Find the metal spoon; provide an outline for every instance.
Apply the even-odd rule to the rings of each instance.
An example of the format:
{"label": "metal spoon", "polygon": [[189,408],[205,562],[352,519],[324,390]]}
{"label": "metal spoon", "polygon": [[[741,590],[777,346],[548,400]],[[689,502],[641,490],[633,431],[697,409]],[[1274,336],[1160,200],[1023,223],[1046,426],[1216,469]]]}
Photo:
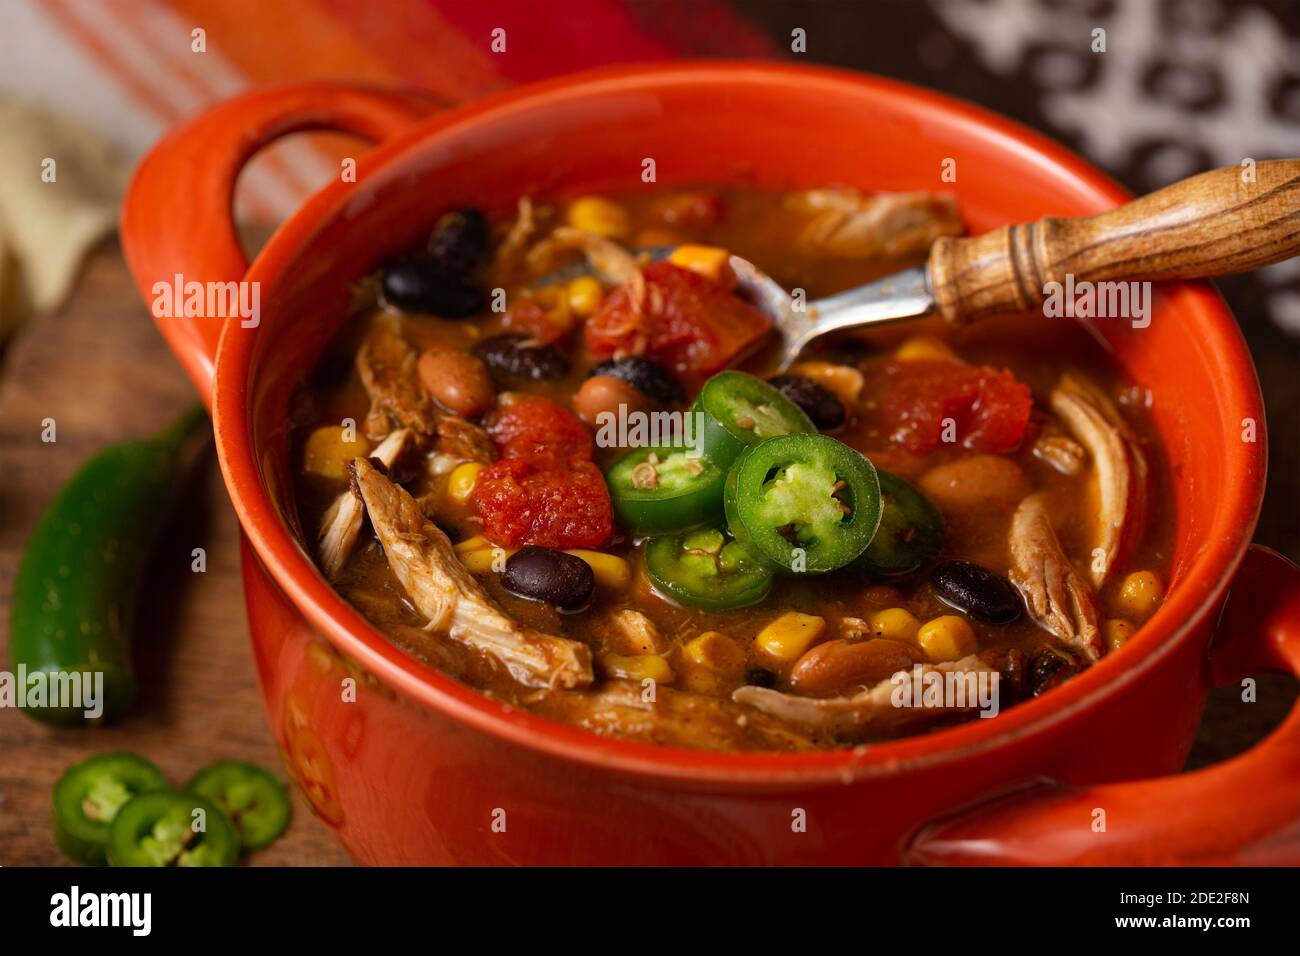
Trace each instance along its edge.
{"label": "metal spoon", "polygon": [[931,314],[935,309],[935,301],[930,291],[926,268],[911,268],[876,281],[809,303],[797,303],[785,289],[746,259],[732,255],[729,261],[737,279],[737,291],[741,296],[770,317],[782,336],[781,352],[775,370],[781,373],[796,361],[803,348],[816,338],[835,331],[901,321]]}

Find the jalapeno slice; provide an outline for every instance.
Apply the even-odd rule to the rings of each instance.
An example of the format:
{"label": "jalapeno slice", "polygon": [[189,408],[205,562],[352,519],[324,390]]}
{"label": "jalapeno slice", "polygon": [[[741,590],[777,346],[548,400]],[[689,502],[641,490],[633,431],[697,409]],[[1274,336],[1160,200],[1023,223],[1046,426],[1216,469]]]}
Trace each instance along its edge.
{"label": "jalapeno slice", "polygon": [[723,488],[727,471],[705,456],[691,457],[685,448],[659,447],[637,449],[618,459],[605,473],[615,514],[624,527],[638,534],[661,534],[679,531],[721,518]]}
{"label": "jalapeno slice", "polygon": [[729,540],[719,528],[703,528],[684,534],[652,538],[645,546],[646,570],[655,587],[663,594],[687,606],[710,610],[727,610],[749,606],[763,599],[769,591],[773,578],[772,572],[752,558],[738,542]]}
{"label": "jalapeno slice", "polygon": [[882,503],[882,511],[879,529],[857,564],[866,572],[879,575],[900,575],[916,571],[936,556],[942,547],[945,535],[945,525],[941,514],[929,499],[909,483],[888,472],[877,470]]}
{"label": "jalapeno slice", "polygon": [[53,789],[53,833],[59,849],[73,861],[90,865],[104,865],[111,823],[123,806],[138,794],[166,788],[167,784],[161,771],[150,762],[134,754],[122,752],[97,755],[75,764],[64,773]]}
{"label": "jalapeno slice", "polygon": [[185,789],[206,798],[221,808],[235,827],[242,851],[256,850],[269,844],[283,832],[290,818],[291,806],[284,784],[271,773],[251,763],[226,759],[213,764],[198,772]]}
{"label": "jalapeno slice", "polygon": [[143,793],[131,799],[118,812],[109,830],[107,855],[110,865],[117,867],[222,867],[235,865],[239,851],[239,837],[230,821],[219,807],[205,798],[192,793],[167,789]]}
{"label": "jalapeno slice", "polygon": [[724,497],[729,530],[750,554],[773,569],[795,573],[821,574],[847,565],[862,554],[872,540],[881,518],[880,486],[873,464],[857,451],[827,436],[798,434],[773,438],[745,450],[729,471]]}
{"label": "jalapeno slice", "polygon": [[749,374],[733,370],[718,373],[705,382],[692,407],[692,413],[700,413],[696,419],[702,431],[703,451],[721,468],[728,468],[744,449],[772,437],[795,433],[816,433],[816,428],[803,410],[771,385]]}

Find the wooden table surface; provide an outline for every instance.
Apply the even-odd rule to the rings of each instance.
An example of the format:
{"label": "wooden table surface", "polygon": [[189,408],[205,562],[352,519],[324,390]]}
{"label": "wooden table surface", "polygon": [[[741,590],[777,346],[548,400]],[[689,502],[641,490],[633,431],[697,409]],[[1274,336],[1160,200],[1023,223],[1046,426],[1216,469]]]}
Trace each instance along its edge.
{"label": "wooden table surface", "polygon": [[[182,783],[206,763],[227,757],[251,760],[287,779],[262,714],[248,642],[238,561],[238,529],[211,449],[199,462],[150,581],[136,638],[141,663],[139,704],[129,716],[113,727],[66,730],[49,728],[11,709],[0,709],[0,865],[45,865],[63,862],[50,837],[49,803],[52,784],[69,764],[95,753],[126,748],[154,761],[174,783]],[[22,546],[51,497],[82,461],[108,442],[151,434],[195,400],[193,390],[152,325],[114,244],[93,255],[70,302],[59,313],[34,321],[6,353],[0,376],[0,460],[5,466],[0,495],[0,668],[11,669],[8,647],[9,600]],[[284,837],[249,860],[253,865],[347,865],[349,860],[295,790],[293,819]],[[192,573],[190,552],[195,546],[207,549],[207,572]],[[56,421],[57,442],[41,442],[42,419]]]}
{"label": "wooden table surface", "polygon": [[[48,865],[63,860],[51,842],[48,821],[51,786],[66,767],[88,755],[120,748],[150,757],[178,784],[211,760],[232,757],[251,760],[285,775],[262,715],[248,644],[238,564],[238,529],[211,453],[200,462],[149,583],[136,639],[140,660],[140,700],[133,713],[113,727],[67,731],[48,728],[10,709],[0,709],[0,865]],[[22,547],[48,501],[82,461],[108,442],[152,434],[193,400],[193,391],[158,335],[134,290],[116,245],[108,245],[92,257],[71,300],[56,314],[35,321],[8,350],[0,374],[0,461],[5,465],[0,498],[0,665],[8,669],[8,603]],[[1245,705],[1231,688],[1214,692],[1189,765],[1196,766],[1224,758],[1249,746],[1282,718],[1296,696],[1293,682],[1283,678],[1263,678],[1257,703]],[[343,865],[349,861],[295,792],[295,815],[285,837],[250,860],[255,865]],[[190,572],[190,552],[195,547],[207,548],[207,573]],[[57,422],[57,443],[41,442],[42,420]]]}

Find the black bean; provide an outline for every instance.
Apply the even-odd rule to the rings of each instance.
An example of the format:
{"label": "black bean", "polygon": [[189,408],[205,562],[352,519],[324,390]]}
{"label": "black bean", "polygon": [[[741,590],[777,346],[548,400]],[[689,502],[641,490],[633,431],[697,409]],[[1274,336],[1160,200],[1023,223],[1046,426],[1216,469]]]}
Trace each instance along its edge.
{"label": "black bean", "polygon": [[1082,669],[1079,663],[1062,651],[1052,648],[1043,648],[1031,655],[1027,667],[1026,683],[1029,696],[1038,696],[1054,688]]}
{"label": "black bean", "polygon": [[545,602],[565,611],[582,610],[589,602],[594,590],[595,580],[591,567],[582,559],[559,550],[535,546],[525,546],[508,558],[501,576],[501,584],[510,592],[520,597]]}
{"label": "black bean", "polygon": [[565,377],[569,370],[569,359],[563,351],[552,345],[528,345],[528,336],[517,333],[508,333],[489,338],[478,344],[473,350],[473,354],[482,360],[493,372],[510,377],[533,380],[555,380]]}
{"label": "black bean", "polygon": [[401,258],[387,267],[382,275],[382,292],[385,303],[401,310],[425,313],[444,318],[463,318],[471,316],[480,311],[483,305],[483,293],[464,273],[448,269],[427,256],[414,255]]}
{"label": "black bean", "polygon": [[978,619],[992,623],[1005,624],[1014,621],[1022,613],[1022,602],[1018,593],[1005,578],[974,563],[953,560],[940,563],[931,572],[930,581],[935,594],[947,604]]}
{"label": "black bean", "polygon": [[681,403],[686,399],[683,388],[670,372],[657,362],[642,356],[631,356],[623,358],[607,360],[594,367],[589,373],[589,377],[605,375],[616,377],[632,385],[652,400],[668,405]]}
{"label": "black bean", "polygon": [[802,409],[820,431],[832,430],[842,425],[846,418],[846,411],[843,404],[835,394],[814,380],[801,375],[785,374],[770,379],[769,383]]}
{"label": "black bean", "polygon": [[747,671],[745,680],[746,684],[763,688],[774,688],[777,683],[777,675],[772,671],[766,668],[760,667],[755,667]]}
{"label": "black bean", "polygon": [[472,207],[446,213],[439,219],[429,240],[428,251],[434,260],[452,271],[471,273],[486,265],[490,252],[490,241],[487,220],[482,212]]}

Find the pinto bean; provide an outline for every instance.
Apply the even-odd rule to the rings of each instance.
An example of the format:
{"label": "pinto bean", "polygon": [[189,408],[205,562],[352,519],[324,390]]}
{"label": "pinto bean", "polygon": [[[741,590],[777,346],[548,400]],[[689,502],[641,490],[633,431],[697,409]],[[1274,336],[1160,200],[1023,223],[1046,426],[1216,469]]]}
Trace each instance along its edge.
{"label": "pinto bean", "polygon": [[418,374],[426,390],[438,403],[459,416],[468,419],[480,416],[495,404],[496,392],[487,369],[483,362],[470,354],[452,349],[434,347],[422,352],[418,362]]}
{"label": "pinto bean", "polygon": [[977,454],[939,465],[923,474],[917,482],[922,491],[943,510],[963,511],[992,505],[1007,508],[1012,507],[1029,494],[1032,489],[1028,478],[1015,462],[997,455]]}
{"label": "pinto bean", "polygon": [[641,391],[623,379],[610,375],[598,375],[587,379],[575,395],[572,402],[574,412],[585,423],[594,428],[599,426],[598,416],[605,412],[618,416],[620,406],[624,406],[624,414],[635,411],[646,412],[650,409],[649,401]]}
{"label": "pinto bean", "polygon": [[874,639],[854,644],[844,640],[833,640],[814,646],[797,661],[788,680],[793,691],[807,696],[826,697],[850,694],[860,687],[873,685],[887,679],[896,672],[909,670],[914,664],[923,662],[926,658],[916,647],[885,639]]}

